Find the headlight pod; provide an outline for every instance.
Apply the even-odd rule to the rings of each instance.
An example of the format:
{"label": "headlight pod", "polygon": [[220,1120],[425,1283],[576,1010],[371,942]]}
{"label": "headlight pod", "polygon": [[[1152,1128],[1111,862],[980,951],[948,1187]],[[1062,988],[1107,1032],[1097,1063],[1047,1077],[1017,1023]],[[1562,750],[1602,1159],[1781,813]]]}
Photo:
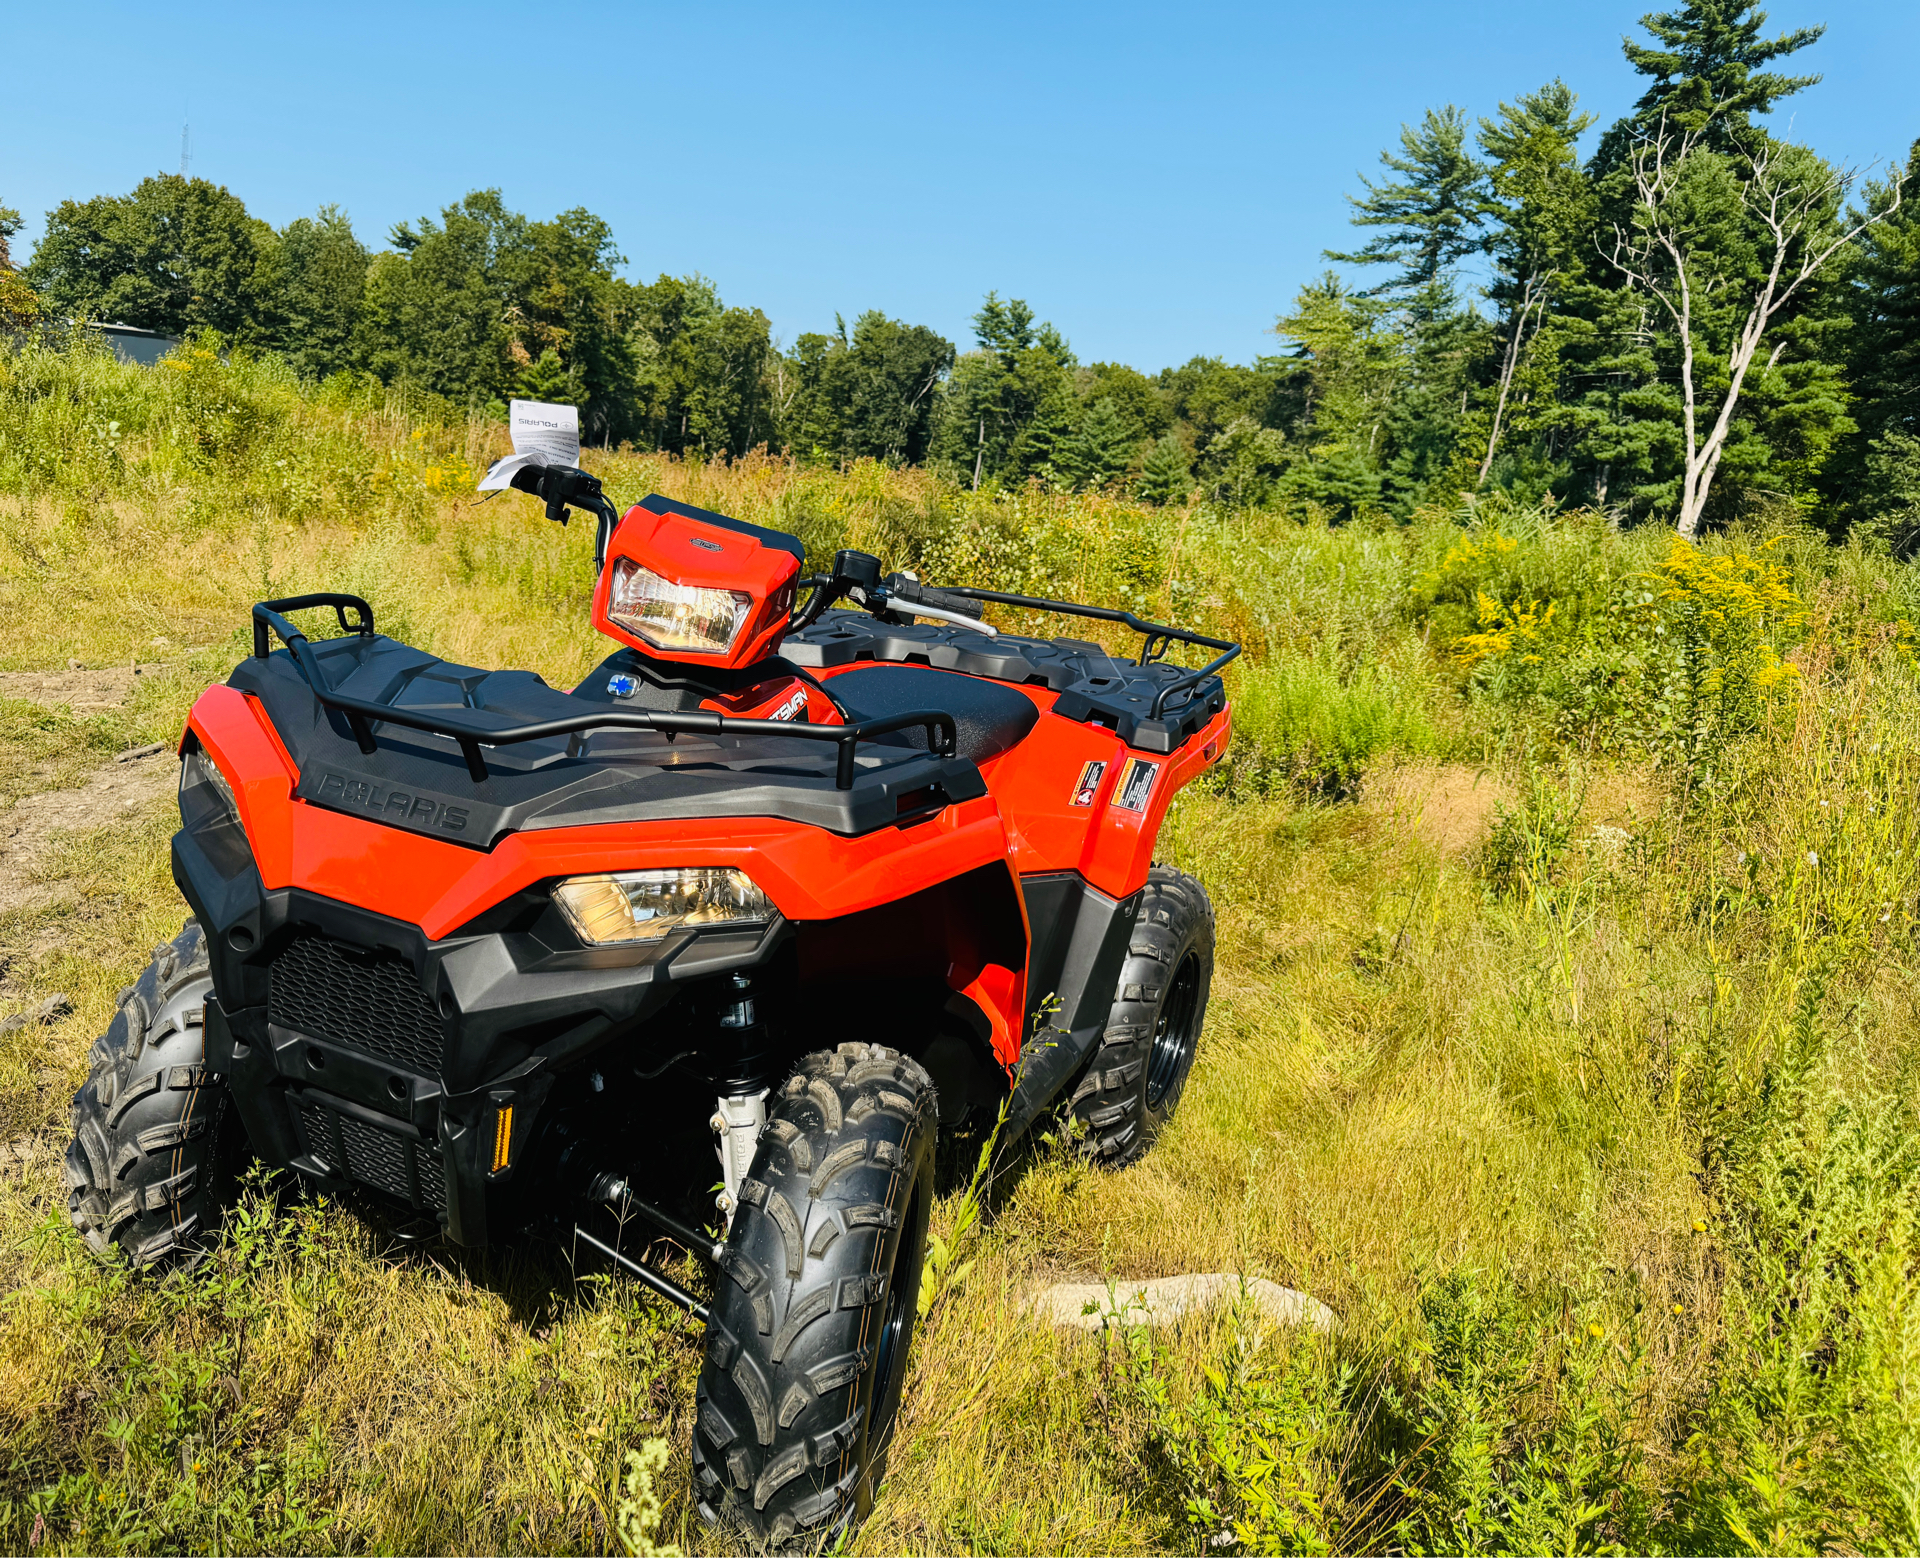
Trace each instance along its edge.
{"label": "headlight pod", "polygon": [[183,822],[190,831],[211,823],[228,820],[238,823],[239,815],[234,793],[226,778],[196,740],[190,744],[183,758],[180,778],[179,801]]}
{"label": "headlight pod", "polygon": [[768,922],[775,912],[769,899],[746,873],[734,867],[652,869],[570,878],[555,887],[554,896],[575,932],[589,944],[610,945],[658,940],[681,928]]}
{"label": "headlight pod", "polygon": [[739,591],[680,585],[627,558],[615,561],[607,608],[608,618],[658,649],[725,655],[753,614],[754,596]]}

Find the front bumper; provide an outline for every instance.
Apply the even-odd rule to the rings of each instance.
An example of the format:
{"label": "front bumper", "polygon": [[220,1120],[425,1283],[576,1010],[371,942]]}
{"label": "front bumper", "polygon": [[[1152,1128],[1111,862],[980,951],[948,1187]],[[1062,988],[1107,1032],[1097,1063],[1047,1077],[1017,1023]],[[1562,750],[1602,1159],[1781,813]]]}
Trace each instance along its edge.
{"label": "front bumper", "polygon": [[226,1078],[257,1155],[323,1183],[363,1184],[440,1221],[452,1240],[474,1246],[512,1231],[538,1196],[545,1159],[529,1150],[556,1079],[613,1046],[640,1061],[653,1049],[647,1027],[686,982],[764,963],[789,932],[786,922],[679,933],[651,946],[601,948],[581,945],[541,887],[517,893],[436,942],[416,926],[300,889],[266,889],[249,853],[216,829],[181,830],[172,844],[174,878],[206,932],[215,986],[206,1017],[208,1068]]}

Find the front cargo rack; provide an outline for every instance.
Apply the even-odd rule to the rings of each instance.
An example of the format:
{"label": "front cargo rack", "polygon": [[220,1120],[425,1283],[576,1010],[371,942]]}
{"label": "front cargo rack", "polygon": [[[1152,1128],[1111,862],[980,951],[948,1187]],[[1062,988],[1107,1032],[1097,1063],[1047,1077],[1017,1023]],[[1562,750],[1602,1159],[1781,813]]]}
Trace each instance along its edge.
{"label": "front cargo rack", "polygon": [[[264,660],[270,653],[270,633],[281,639],[319,704],[343,714],[363,755],[378,750],[372,724],[383,722],[452,739],[458,744],[472,780],[478,784],[489,776],[480,747],[510,745],[607,728],[653,730],[672,738],[679,734],[766,736],[834,743],[837,749],[835,788],[848,791],[853,787],[857,745],[902,729],[925,729],[930,753],[951,759],[957,752],[957,724],[952,714],[924,709],[841,725],[820,725],[725,716],[709,711],[611,710],[494,729],[477,727],[469,722],[342,695],[330,689],[305,634],[286,618],[284,612],[324,606],[333,608],[343,633],[374,636],[373,608],[358,596],[322,591],[253,605],[253,656]],[[348,607],[355,609],[358,619],[348,620]]]}

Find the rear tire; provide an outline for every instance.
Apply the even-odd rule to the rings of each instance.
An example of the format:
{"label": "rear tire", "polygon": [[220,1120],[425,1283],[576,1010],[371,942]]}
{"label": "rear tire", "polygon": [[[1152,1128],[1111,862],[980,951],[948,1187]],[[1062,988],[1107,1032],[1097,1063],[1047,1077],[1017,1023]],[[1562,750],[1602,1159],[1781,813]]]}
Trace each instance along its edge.
{"label": "rear tire", "polygon": [[1206,1014],[1214,959],[1215,919],[1208,896],[1197,879],[1157,864],[1150,870],[1104,1035],[1071,1099],[1072,1114],[1086,1127],[1085,1155],[1106,1167],[1120,1168],[1138,1160],[1170,1121],[1190,1073]]}
{"label": "rear tire", "polygon": [[201,928],[190,918],[174,941],[156,948],[148,969],[119,996],[119,1008],[107,1032],[92,1045],[90,1076],[73,1101],[74,1138],[65,1159],[69,1217],[92,1250],[105,1255],[116,1245],[135,1267],[195,1265],[204,1259],[232,1196],[244,1139],[225,1082],[206,1073],[203,1014],[213,986]]}
{"label": "rear tire", "polygon": [[931,1078],[917,1062],[880,1045],[846,1044],[806,1057],[774,1099],[720,1264],[698,1393],[693,1449],[694,1487],[702,1517],[737,1526],[758,1544],[779,1546],[800,1533],[856,1524],[867,1516],[884,1470],[913,1332],[933,1188],[933,1149],[939,1111]]}

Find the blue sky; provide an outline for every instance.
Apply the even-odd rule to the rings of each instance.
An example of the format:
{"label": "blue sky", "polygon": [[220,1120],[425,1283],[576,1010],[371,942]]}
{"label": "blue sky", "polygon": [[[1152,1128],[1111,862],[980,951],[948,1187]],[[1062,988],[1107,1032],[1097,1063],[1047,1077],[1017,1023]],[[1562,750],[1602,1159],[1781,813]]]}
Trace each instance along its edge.
{"label": "blue sky", "polygon": [[[1400,127],[1428,106],[1455,101],[1475,114],[1559,74],[1605,122],[1640,91],[1618,48],[1642,3],[1336,3],[1133,5],[658,5],[626,5],[10,6],[6,29],[14,65],[0,94],[0,202],[22,209],[30,242],[58,199],[127,190],[149,172],[178,169],[182,118],[192,120],[192,172],[225,184],[275,225],[337,201],[374,245],[392,225],[491,184],[529,216],[584,205],[610,220],[635,278],[700,270],[729,302],[762,307],[783,340],[872,306],[971,344],[968,319],[987,289],[1025,298],[1063,330],[1083,360],[1122,360],[1149,371],[1203,352],[1243,361],[1277,346],[1268,330],[1328,247],[1350,243],[1344,198]],[[1789,104],[1795,135],[1848,165],[1899,156],[1920,131],[1911,67],[1920,54],[1920,7],[1911,0],[1780,0],[1771,13],[1775,29],[1826,21],[1828,36],[1793,62],[1827,79]]]}

